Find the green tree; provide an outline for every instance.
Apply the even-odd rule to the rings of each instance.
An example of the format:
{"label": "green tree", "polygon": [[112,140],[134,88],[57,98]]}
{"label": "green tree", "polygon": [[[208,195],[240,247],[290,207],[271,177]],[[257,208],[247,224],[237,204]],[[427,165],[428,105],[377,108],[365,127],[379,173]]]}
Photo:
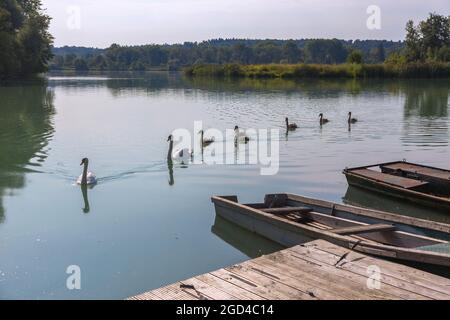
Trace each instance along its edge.
{"label": "green tree", "polygon": [[430,13],[429,17],[425,21],[421,21],[419,24],[420,33],[422,37],[421,41],[422,43],[422,48],[426,50],[430,50],[432,57],[427,58],[435,58],[439,49],[444,46],[450,45],[450,21],[447,17],[433,13]]}
{"label": "green tree", "polygon": [[362,64],[363,60],[363,56],[361,51],[359,50],[352,50],[347,59],[348,64],[349,63],[356,64]]}
{"label": "green tree", "polygon": [[298,63],[301,57],[301,52],[298,47],[296,43],[292,40],[290,40],[284,44],[282,52],[283,52],[283,58],[287,60],[288,63]]}
{"label": "green tree", "polygon": [[407,57],[397,52],[393,52],[386,58],[385,62],[386,64],[395,65],[402,65],[407,63]]}
{"label": "green tree", "polygon": [[41,11],[41,0],[2,0],[0,3],[0,79],[23,77],[46,71],[48,63],[52,56],[51,47],[53,40],[52,36],[48,33],[50,18]]}
{"label": "green tree", "polygon": [[429,17],[425,20],[420,22],[416,27],[412,20],[408,21],[406,28],[406,37],[405,41],[406,47],[406,56],[409,61],[430,60],[432,61],[440,58],[439,52],[442,47],[450,46],[450,17],[447,17],[433,13],[430,13]]}
{"label": "green tree", "polygon": [[421,45],[421,40],[418,29],[414,26],[414,22],[411,20],[409,20],[406,25],[406,37],[405,41],[406,47],[406,58],[410,61],[414,61],[418,60],[422,58],[421,49],[422,43]]}

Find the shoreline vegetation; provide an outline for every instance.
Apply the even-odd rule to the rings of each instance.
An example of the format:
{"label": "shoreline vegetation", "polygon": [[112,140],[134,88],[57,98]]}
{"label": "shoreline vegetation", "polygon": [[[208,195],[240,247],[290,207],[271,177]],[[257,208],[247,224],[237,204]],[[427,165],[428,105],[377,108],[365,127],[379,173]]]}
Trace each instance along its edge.
{"label": "shoreline vegetation", "polygon": [[305,78],[450,78],[450,62],[409,62],[411,63],[393,64],[386,63],[382,64],[358,64],[350,63],[329,65],[331,64],[265,64],[257,65],[225,64],[221,65],[205,64],[188,67],[183,70],[185,75],[189,77],[239,78],[256,78],[258,79],[265,78],[298,79]]}
{"label": "shoreline vegetation", "polygon": [[[378,58],[374,60],[368,60],[365,54],[360,50],[352,48],[347,49],[346,55],[342,55],[341,59],[332,61],[321,60],[310,63],[306,60],[289,63],[240,63],[197,63],[184,69],[185,75],[191,77],[240,78],[276,78],[289,79],[312,78],[450,78],[450,17],[431,13],[426,20],[420,21],[416,26],[411,19],[406,25],[406,35],[403,48],[397,51],[391,51],[385,59],[385,50],[382,46],[372,54]],[[318,42],[319,49],[315,52],[324,52],[322,42]]]}

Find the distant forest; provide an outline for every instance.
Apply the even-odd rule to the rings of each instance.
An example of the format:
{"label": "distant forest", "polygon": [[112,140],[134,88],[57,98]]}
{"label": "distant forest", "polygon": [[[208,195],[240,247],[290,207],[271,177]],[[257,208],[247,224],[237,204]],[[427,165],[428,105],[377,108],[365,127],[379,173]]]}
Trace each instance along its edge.
{"label": "distant forest", "polygon": [[69,47],[53,48],[54,57],[50,64],[50,69],[55,70],[74,69],[78,71],[98,70],[129,71],[142,71],[159,69],[164,70],[177,70],[188,66],[206,64],[226,64],[230,63],[247,64],[295,64],[299,63],[316,64],[338,64],[346,62],[351,54],[357,52],[361,55],[363,63],[372,64],[383,63],[388,55],[403,50],[405,46],[402,41],[372,40],[305,39],[297,40],[270,40],[232,39],[215,39],[201,42],[186,42],[182,44],[162,45],[122,46],[115,44],[105,49],[78,47]]}

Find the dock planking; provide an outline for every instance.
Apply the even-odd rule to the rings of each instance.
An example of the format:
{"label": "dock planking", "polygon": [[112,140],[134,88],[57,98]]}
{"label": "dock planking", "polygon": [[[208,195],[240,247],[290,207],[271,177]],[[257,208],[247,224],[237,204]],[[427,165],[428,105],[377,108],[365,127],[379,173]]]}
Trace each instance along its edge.
{"label": "dock planking", "polygon": [[[182,281],[128,299],[131,300],[344,300],[450,300],[450,280],[439,276],[396,263],[368,256],[330,243],[322,240],[319,240],[300,245],[238,264],[201,275]],[[375,288],[368,286],[368,281],[373,284],[369,278],[374,267],[380,271]]]}

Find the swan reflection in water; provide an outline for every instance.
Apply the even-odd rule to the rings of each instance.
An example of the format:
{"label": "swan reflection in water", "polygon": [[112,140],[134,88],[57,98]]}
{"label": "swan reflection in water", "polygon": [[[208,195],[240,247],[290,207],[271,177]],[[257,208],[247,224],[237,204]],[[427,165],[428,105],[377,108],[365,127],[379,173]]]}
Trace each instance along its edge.
{"label": "swan reflection in water", "polygon": [[[169,176],[169,180],[168,182],[170,186],[174,186],[175,185],[174,174],[174,169],[173,148],[173,144],[172,139],[169,135],[169,137],[168,141],[170,142],[168,155],[167,158],[167,164]],[[200,132],[202,135],[202,140],[200,141],[204,142],[200,144],[201,156],[201,163],[204,164],[204,152],[206,148],[214,142],[216,142],[211,138],[210,137],[208,141],[203,138],[203,134],[204,133]],[[189,167],[187,162],[183,161],[179,162],[177,158],[177,167],[185,169]],[[193,159],[193,152],[189,150],[189,160],[192,161]]]}
{"label": "swan reflection in water", "polygon": [[285,140],[288,141],[289,141],[289,132],[290,134],[289,130],[286,130],[285,135]]}
{"label": "swan reflection in water", "polygon": [[174,178],[173,161],[169,158],[168,157],[167,161],[169,176],[169,185],[172,186],[175,184]]}
{"label": "swan reflection in water", "polygon": [[82,208],[83,212],[84,213],[86,214],[90,212],[90,206],[88,196],[88,189],[93,189],[94,187],[94,185],[81,185],[80,188],[82,193],[84,204],[84,208]]}

